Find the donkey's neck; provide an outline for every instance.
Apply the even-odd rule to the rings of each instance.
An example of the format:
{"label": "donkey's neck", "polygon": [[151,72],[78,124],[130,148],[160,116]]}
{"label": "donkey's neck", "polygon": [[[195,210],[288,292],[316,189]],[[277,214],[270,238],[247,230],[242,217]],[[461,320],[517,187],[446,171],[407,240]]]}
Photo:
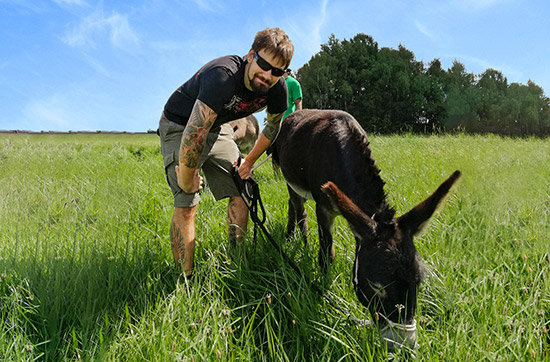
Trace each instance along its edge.
{"label": "donkey's neck", "polygon": [[368,141],[364,143],[363,152],[363,156],[359,162],[364,163],[349,169],[361,169],[364,171],[360,174],[355,176],[358,181],[352,188],[350,196],[359,207],[370,217],[374,217],[376,221],[384,222],[388,222],[392,220],[395,214],[395,210],[389,206],[384,188],[385,183],[380,176],[380,172],[372,156]]}
{"label": "donkey's neck", "polygon": [[385,182],[377,175],[366,175],[363,188],[357,192],[356,203],[367,215],[373,218],[377,221],[388,222],[392,220],[395,214],[395,210],[389,206],[383,186]]}

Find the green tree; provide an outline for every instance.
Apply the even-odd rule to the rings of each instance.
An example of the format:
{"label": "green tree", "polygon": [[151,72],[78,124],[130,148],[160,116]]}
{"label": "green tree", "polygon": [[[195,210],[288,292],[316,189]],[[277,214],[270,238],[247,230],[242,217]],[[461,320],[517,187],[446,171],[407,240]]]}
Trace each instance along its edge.
{"label": "green tree", "polygon": [[434,59],[425,71],[425,80],[426,84],[425,93],[425,104],[423,108],[422,118],[426,120],[426,127],[431,130],[438,129],[443,126],[447,116],[447,110],[445,106],[445,89],[446,74],[442,67],[439,59]]}
{"label": "green tree", "polygon": [[423,72],[423,63],[415,60],[414,54],[400,44],[397,50],[389,48],[382,48],[379,53],[379,60],[378,65],[385,70],[385,77],[381,78],[383,82],[378,81],[374,90],[379,94],[380,98],[378,106],[388,114],[389,118],[389,127],[386,131],[394,131],[414,127],[424,115],[427,101],[425,95],[428,84],[425,80]]}
{"label": "green tree", "polygon": [[304,96],[304,108],[341,109],[351,113],[367,131],[385,133],[406,130],[432,131],[439,128],[450,129],[460,128],[470,132],[491,132],[515,135],[537,134],[550,135],[550,101],[541,88],[531,81],[526,85],[514,83],[510,85],[501,71],[490,68],[478,76],[468,72],[463,64],[456,59],[447,71],[442,68],[440,60],[435,58],[425,69],[422,62],[416,60],[413,52],[399,44],[398,49],[380,48],[371,36],[360,33],[349,40],[340,41],[332,34],[327,43],[322,45],[320,52],[314,55],[297,73],[297,78],[301,82]]}
{"label": "green tree", "polygon": [[508,93],[509,95],[503,107],[505,108],[503,113],[507,122],[511,126],[507,130],[509,134],[528,135],[526,134],[546,135],[550,134],[550,99],[544,95],[543,89],[530,80],[527,85],[513,83],[509,86]]}
{"label": "green tree", "polygon": [[510,111],[515,112],[517,105],[513,102],[507,100],[507,93],[508,87],[507,80],[500,71],[488,68],[481,76],[477,84],[480,96],[480,104],[478,110],[480,121],[484,126],[486,131],[493,132],[510,133],[510,130],[514,128],[514,124],[507,121],[508,115],[506,112]]}
{"label": "green tree", "polygon": [[321,51],[312,57],[309,62],[299,69],[297,73],[297,78],[301,84],[304,101],[303,108],[310,108],[329,109],[334,107],[332,94],[334,93],[334,76],[332,57],[330,53],[331,46],[338,43],[333,34],[329,39],[329,43],[321,46]]}
{"label": "green tree", "polygon": [[368,131],[389,132],[409,128],[417,124],[421,117],[425,118],[431,109],[427,104],[426,92],[429,88],[429,82],[426,81],[422,62],[416,61],[412,52],[400,45],[397,50],[388,48],[378,49],[378,45],[369,35],[359,34],[349,40],[340,41],[331,35],[327,44],[323,44],[319,53],[312,57],[308,63],[298,70],[298,79],[302,84],[305,108],[319,108],[340,109],[350,112]]}
{"label": "green tree", "polygon": [[369,90],[372,77],[372,70],[378,56],[378,46],[372,37],[363,34],[359,34],[349,40],[340,41],[331,35],[327,44],[321,45],[321,51],[312,57],[308,63],[298,70],[297,77],[302,86],[304,97],[304,108],[341,109],[353,114],[362,123],[368,123],[376,111],[376,104],[375,95]]}
{"label": "green tree", "polygon": [[481,127],[477,110],[480,104],[479,93],[475,85],[475,79],[473,74],[467,72],[465,66],[456,59],[448,70],[444,87],[446,97],[445,102],[447,117],[445,124],[447,129],[452,129],[460,127],[473,131],[479,131]]}

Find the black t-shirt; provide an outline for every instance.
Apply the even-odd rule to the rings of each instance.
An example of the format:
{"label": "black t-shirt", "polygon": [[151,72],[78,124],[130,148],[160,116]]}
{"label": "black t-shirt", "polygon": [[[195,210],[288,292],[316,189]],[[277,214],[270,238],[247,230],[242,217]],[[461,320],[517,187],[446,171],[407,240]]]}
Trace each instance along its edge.
{"label": "black t-shirt", "polygon": [[211,108],[218,115],[212,128],[236,119],[245,117],[266,107],[268,113],[273,114],[283,113],[287,107],[287,86],[282,76],[278,81],[265,95],[260,95],[247,89],[244,84],[244,73],[247,62],[245,58],[233,55],[221,57],[213,60],[205,65],[171,95],[164,108],[164,114],[169,120],[182,125],[186,125],[196,99],[199,99]]}

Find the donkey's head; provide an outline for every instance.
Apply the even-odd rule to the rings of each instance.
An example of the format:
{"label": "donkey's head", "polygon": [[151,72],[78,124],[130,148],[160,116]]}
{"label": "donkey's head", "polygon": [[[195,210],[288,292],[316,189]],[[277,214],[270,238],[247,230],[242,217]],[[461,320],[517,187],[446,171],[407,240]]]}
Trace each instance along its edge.
{"label": "donkey's head", "polygon": [[328,182],[321,187],[333,204],[348,221],[356,239],[356,255],[354,264],[353,281],[356,294],[360,302],[367,307],[380,326],[389,324],[410,325],[414,324],[414,316],[417,300],[418,287],[425,274],[424,266],[413,242],[413,236],[417,234],[435,211],[451,187],[460,176],[460,172],[456,171],[430,196],[401,217],[388,220],[377,220],[376,215],[368,216],[332,182]]}

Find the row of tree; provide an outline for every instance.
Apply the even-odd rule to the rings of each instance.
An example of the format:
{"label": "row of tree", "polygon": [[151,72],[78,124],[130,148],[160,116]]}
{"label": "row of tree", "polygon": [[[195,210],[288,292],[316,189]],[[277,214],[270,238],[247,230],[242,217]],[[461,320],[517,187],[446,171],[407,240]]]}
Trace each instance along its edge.
{"label": "row of tree", "polygon": [[388,133],[406,130],[421,131],[438,131],[460,129],[470,132],[489,132],[510,135],[550,135],[550,98],[546,97],[542,88],[530,81],[525,85],[514,83],[509,84],[501,72],[493,69],[488,69],[480,75],[468,73],[463,64],[456,60],[448,70],[443,70],[439,59],[432,60],[426,68],[422,61],[417,61],[413,53],[401,45],[397,49],[379,48],[371,36],[359,33],[350,40],[339,41],[332,34],[327,44],[321,45],[321,51],[312,57],[309,62],[299,69],[296,76],[302,85],[305,108],[340,109],[351,113],[368,132]]}

